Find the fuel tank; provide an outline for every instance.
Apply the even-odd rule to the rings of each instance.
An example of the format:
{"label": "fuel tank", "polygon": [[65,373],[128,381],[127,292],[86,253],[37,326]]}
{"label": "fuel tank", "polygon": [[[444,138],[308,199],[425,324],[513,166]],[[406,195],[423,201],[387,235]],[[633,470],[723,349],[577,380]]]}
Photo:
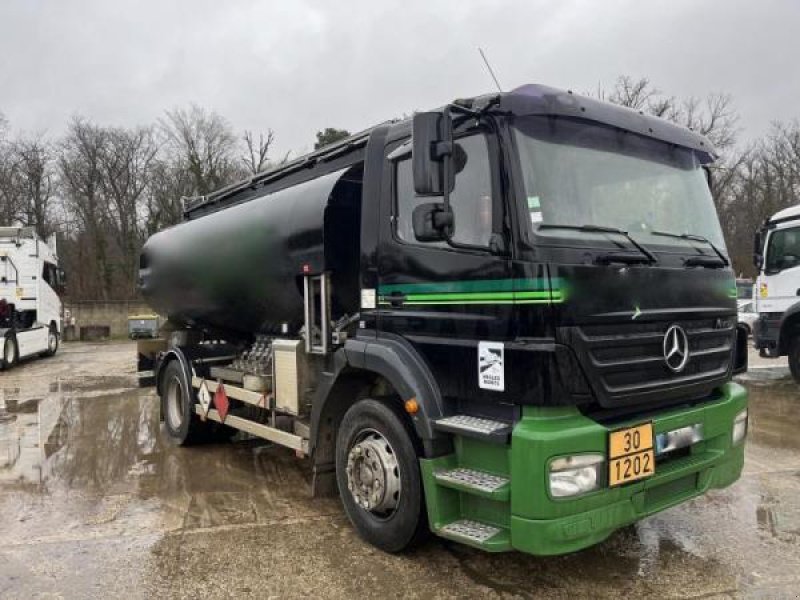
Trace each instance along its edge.
{"label": "fuel tank", "polygon": [[233,338],[248,339],[257,334],[277,334],[286,323],[294,334],[301,326],[303,318],[303,274],[331,273],[333,314],[357,309],[361,180],[352,176],[352,169],[342,169],[272,193],[247,192],[231,206],[183,222],[151,236],[144,245],[140,259],[139,287],[149,305],[177,326],[194,328]]}

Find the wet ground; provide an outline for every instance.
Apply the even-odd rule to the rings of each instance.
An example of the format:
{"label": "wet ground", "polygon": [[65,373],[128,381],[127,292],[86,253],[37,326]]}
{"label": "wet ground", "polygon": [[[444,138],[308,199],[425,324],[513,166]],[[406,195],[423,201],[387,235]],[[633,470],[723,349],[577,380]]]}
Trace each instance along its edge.
{"label": "wet ground", "polygon": [[308,596],[329,598],[422,597],[594,598],[599,597],[720,597],[797,598],[800,594],[800,390],[789,378],[784,363],[763,363],[744,379],[751,392],[751,418],[745,472],[740,482],[620,531],[603,544],[569,556],[542,559],[520,554],[489,555],[435,538],[411,554],[391,557],[365,544],[353,533],[336,499],[309,499],[307,463],[285,450],[253,441],[186,449],[172,447],[160,436],[156,398],[151,391],[135,388],[133,344],[111,344],[67,344],[55,358],[32,361],[0,376],[0,392],[13,421],[0,424],[0,597],[289,597]]}

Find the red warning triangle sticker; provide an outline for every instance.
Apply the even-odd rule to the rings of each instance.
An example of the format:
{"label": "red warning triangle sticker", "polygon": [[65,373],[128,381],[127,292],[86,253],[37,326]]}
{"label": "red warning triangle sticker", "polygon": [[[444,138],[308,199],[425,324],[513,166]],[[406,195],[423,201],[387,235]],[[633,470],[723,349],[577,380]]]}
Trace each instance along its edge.
{"label": "red warning triangle sticker", "polygon": [[213,406],[215,407],[219,414],[221,422],[224,422],[229,410],[229,401],[224,389],[223,385],[220,381],[213,397]]}

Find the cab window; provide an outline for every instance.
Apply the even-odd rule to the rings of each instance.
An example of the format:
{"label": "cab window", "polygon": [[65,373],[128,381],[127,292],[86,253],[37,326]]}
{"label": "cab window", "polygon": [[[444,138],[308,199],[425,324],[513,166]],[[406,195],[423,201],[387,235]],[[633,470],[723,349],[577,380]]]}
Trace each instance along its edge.
{"label": "cab window", "polygon": [[42,277],[47,284],[52,287],[55,287],[57,283],[57,267],[50,263],[45,262],[43,265],[43,270]]}
{"label": "cab window", "polygon": [[[488,144],[485,135],[479,134],[458,139],[457,143],[463,150],[463,165],[458,165],[454,189],[450,196],[450,201],[454,215],[454,232],[452,238],[454,242],[476,246],[488,247],[492,233],[493,196],[492,191]],[[415,208],[422,203],[442,201],[434,197],[417,197],[414,192],[411,159],[407,158],[396,162],[395,171],[395,186],[396,200],[395,211],[396,235],[403,242],[438,247],[448,247],[447,242],[418,242],[413,234],[412,215]]]}
{"label": "cab window", "polygon": [[780,229],[773,231],[769,238],[766,263],[766,270],[769,272],[775,272],[794,267],[800,266],[800,228],[792,228],[790,229]]}

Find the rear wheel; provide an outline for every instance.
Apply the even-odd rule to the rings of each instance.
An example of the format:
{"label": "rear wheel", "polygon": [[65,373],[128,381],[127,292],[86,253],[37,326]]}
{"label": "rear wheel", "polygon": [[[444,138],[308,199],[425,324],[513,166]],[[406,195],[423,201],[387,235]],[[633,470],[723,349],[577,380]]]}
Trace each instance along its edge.
{"label": "rear wheel", "polygon": [[3,345],[2,364],[3,369],[9,369],[15,365],[19,359],[17,343],[15,336],[9,335],[5,337]]}
{"label": "rear wheel", "polygon": [[794,333],[789,345],[788,352],[788,360],[791,373],[796,382],[800,383],[800,332]]}
{"label": "rear wheel", "polygon": [[203,422],[195,412],[194,390],[189,388],[179,361],[173,360],[166,366],[161,384],[161,407],[166,430],[171,440],[182,446],[191,445],[207,441],[213,437],[213,423]]}
{"label": "rear wheel", "polygon": [[337,436],[336,453],[336,474],[339,491],[346,513],[361,537],[373,545],[387,552],[399,552],[415,544],[428,532],[418,460],[418,451],[413,440],[413,432],[398,412],[385,403],[366,398],[352,406],[344,416]]}

